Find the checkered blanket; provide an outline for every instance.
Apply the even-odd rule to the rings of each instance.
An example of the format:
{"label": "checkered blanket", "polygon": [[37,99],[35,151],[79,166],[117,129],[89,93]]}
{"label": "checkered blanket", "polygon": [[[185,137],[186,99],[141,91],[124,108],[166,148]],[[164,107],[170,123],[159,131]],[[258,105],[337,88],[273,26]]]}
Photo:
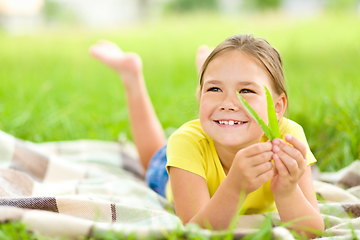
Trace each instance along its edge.
{"label": "checkered blanket", "polygon": [[[180,220],[174,213],[173,206],[165,199],[148,188],[144,180],[144,172],[138,160],[135,148],[129,141],[113,142],[85,140],[43,143],[37,144],[19,139],[0,131],[0,221],[20,221],[26,224],[30,230],[51,237],[63,237],[69,239],[77,239],[81,237],[100,237],[106,234],[120,234],[125,237],[130,235],[136,238],[150,237],[159,238],[166,238],[175,233],[184,236],[195,234],[208,238],[230,233],[225,231],[200,230],[196,225],[183,226]],[[353,239],[355,235],[360,238],[360,179],[360,162],[355,160],[352,165],[336,173],[326,173],[314,172],[314,183],[318,196],[321,212],[326,225],[326,230],[321,239]],[[264,214],[241,216],[238,221],[236,227],[230,232],[234,238],[239,239],[246,235],[257,233],[265,219],[271,219],[273,239],[294,239],[290,232],[282,226],[277,213],[265,216]]]}

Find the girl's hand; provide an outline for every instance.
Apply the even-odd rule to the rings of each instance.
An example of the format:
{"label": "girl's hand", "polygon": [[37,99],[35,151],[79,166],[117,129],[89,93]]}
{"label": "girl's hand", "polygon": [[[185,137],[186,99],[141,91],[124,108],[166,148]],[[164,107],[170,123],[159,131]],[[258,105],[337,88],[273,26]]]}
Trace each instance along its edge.
{"label": "girl's hand", "polygon": [[306,148],[305,144],[298,139],[289,134],[285,135],[285,140],[292,145],[286,143],[279,139],[275,139],[272,141],[273,145],[272,151],[274,152],[273,156],[276,172],[275,176],[272,178],[271,182],[270,187],[274,194],[278,196],[285,196],[292,193],[296,189],[298,181],[303,174],[305,170],[307,165],[306,154]]}
{"label": "girl's hand", "polygon": [[269,142],[265,142],[252,145],[237,152],[229,172],[228,175],[229,180],[231,180],[236,191],[245,191],[245,194],[249,194],[257,189],[272,178],[274,174],[273,164],[271,160],[273,155],[272,148],[272,144]]}

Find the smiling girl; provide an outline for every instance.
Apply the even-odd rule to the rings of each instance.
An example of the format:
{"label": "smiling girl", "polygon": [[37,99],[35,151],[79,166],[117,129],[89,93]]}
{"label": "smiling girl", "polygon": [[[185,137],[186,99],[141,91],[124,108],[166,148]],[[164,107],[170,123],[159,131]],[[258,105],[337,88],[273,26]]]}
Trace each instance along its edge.
{"label": "smiling girl", "polygon": [[[137,55],[124,53],[114,44],[107,42],[99,43],[91,48],[91,53],[119,73],[125,84],[134,139],[144,166],[147,170],[146,178],[150,186],[156,191],[174,202],[176,213],[184,223],[196,223],[203,227],[210,225],[213,229],[226,229],[234,217],[240,214],[253,214],[278,211],[282,222],[294,221],[289,227],[310,238],[316,236],[309,229],[323,232],[324,224],[319,212],[311,175],[310,165],[316,161],[309,148],[301,126],[283,116],[287,107],[287,98],[280,54],[265,39],[255,38],[250,35],[236,35],[227,39],[212,51],[203,64],[200,73],[200,83],[199,98],[200,104],[199,119],[186,123],[171,136],[167,143],[160,125],[147,94],[141,71],[141,60]],[[237,96],[238,91],[263,120],[267,123],[267,106],[264,85],[270,90],[279,124],[282,139],[275,139],[270,143],[260,127],[244,108]],[[139,131],[139,124],[143,130]]]}

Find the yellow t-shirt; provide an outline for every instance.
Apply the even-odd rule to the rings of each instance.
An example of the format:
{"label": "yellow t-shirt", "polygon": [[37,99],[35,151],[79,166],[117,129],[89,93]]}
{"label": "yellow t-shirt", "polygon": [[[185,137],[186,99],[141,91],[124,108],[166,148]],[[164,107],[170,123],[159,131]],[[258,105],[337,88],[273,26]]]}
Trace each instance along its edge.
{"label": "yellow t-shirt", "polygon": [[[199,119],[183,124],[169,139],[167,149],[167,170],[170,167],[175,167],[189,171],[202,177],[206,180],[210,196],[212,197],[223,180],[226,176],[214,145],[214,141],[206,135],[201,126]],[[258,189],[248,195],[244,203],[241,211],[245,214],[253,214],[276,211],[273,195],[270,189],[270,180]],[[316,160],[310,150],[302,127],[298,124],[288,119],[283,118],[279,125],[281,135],[283,139],[287,133],[296,137],[305,143],[307,147],[307,164],[313,164]],[[166,195],[167,199],[173,202],[173,198],[170,184],[168,182],[166,189]],[[268,140],[264,134],[261,141],[264,142]]]}

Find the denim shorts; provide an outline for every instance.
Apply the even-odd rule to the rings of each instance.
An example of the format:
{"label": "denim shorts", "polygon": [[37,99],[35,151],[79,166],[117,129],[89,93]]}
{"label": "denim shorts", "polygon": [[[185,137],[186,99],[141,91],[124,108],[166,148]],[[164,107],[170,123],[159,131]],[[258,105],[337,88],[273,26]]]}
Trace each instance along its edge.
{"label": "denim shorts", "polygon": [[166,152],[167,148],[167,144],[165,146],[161,148],[155,153],[150,161],[145,177],[145,179],[148,184],[150,188],[162,196],[165,197],[165,192],[167,181],[168,183],[169,176],[166,169],[167,159]]}

